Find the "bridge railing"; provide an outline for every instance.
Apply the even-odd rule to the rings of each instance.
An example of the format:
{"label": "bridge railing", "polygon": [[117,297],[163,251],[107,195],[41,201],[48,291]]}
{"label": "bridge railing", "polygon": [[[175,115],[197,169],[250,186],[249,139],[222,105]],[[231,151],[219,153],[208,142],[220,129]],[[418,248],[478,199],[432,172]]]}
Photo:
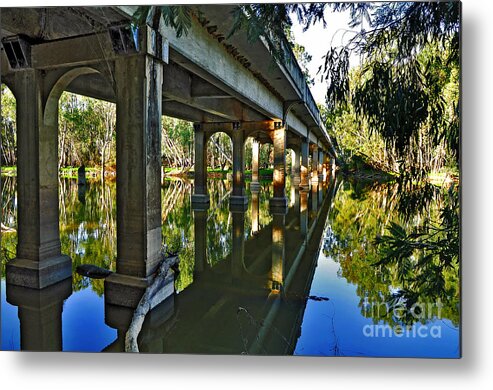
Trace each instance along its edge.
{"label": "bridge railing", "polygon": [[284,66],[298,90],[307,108],[318,126],[321,123],[319,110],[308,85],[306,81],[305,76],[299,64],[289,43],[284,36],[281,42],[284,58]]}

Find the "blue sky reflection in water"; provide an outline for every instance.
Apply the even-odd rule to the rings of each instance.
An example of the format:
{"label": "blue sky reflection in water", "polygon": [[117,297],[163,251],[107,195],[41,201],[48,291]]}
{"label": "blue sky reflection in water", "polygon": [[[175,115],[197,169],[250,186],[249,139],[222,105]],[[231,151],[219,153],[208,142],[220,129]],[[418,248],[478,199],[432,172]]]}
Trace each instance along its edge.
{"label": "blue sky reflection in water", "polygon": [[[376,215],[387,215],[378,197],[389,188],[372,187],[355,190],[355,186],[344,183],[338,186],[331,204],[320,245],[323,250],[315,251],[313,280],[305,280],[309,297],[302,297],[306,302],[306,307],[295,297],[289,297],[278,313],[281,322],[269,322],[269,315],[263,316],[254,310],[259,301],[259,290],[252,290],[247,286],[238,293],[211,289],[194,276],[194,219],[189,200],[191,186],[187,183],[166,182],[163,191],[163,236],[168,238],[167,244],[172,248],[180,247],[182,256],[181,272],[176,283],[180,310],[186,314],[188,304],[193,315],[204,302],[217,302],[197,318],[184,316],[177,324],[170,323],[169,328],[158,328],[176,341],[160,340],[165,352],[241,353],[245,339],[253,340],[267,330],[265,347],[251,348],[248,353],[266,353],[268,343],[286,339],[280,335],[282,320],[293,309],[302,315],[290,345],[282,348],[297,355],[348,356],[458,357],[459,353],[458,309],[448,306],[442,311],[445,317],[414,325],[440,328],[440,337],[401,336],[368,337],[364,334],[371,326],[386,325],[384,321],[362,313],[363,298],[373,282],[372,268],[367,268],[362,257],[352,263],[346,257],[356,258],[358,253],[364,252],[360,246],[369,244],[376,231],[380,230],[379,220],[371,219]],[[98,183],[92,183],[85,197],[85,205],[81,205],[76,183],[66,180],[61,190],[66,209],[61,218],[61,238],[64,251],[72,257],[74,265],[91,262],[114,270],[115,228],[114,183],[102,189]],[[119,337],[117,331],[105,324],[104,298],[101,280],[97,281],[74,275],[73,293],[63,302],[62,321],[62,344],[65,351],[102,351]],[[216,180],[209,184],[212,206],[208,214],[206,233],[208,242],[207,253],[207,265],[217,273],[214,280],[224,278],[224,269],[228,269],[233,247],[231,233],[235,216],[228,212],[227,194],[230,189],[227,182]],[[1,298],[2,350],[20,350],[20,324],[16,307],[6,302],[5,280],[2,273]],[[258,268],[258,274],[262,274],[262,265],[254,261],[266,251],[270,262],[270,253],[260,241],[249,246],[248,239],[262,240],[260,233],[253,232],[251,218],[252,198],[244,217],[245,255],[252,260],[252,269]],[[260,231],[271,226],[273,219],[268,210],[269,185],[265,184],[260,192],[259,217]],[[196,324],[212,329],[211,340],[218,343],[214,349],[201,342],[206,335],[196,331]],[[285,220],[287,237],[295,237],[299,232],[299,220]],[[380,279],[375,291],[396,288],[386,279]],[[311,192],[308,202],[309,224],[314,222],[313,197]],[[14,239],[3,236],[2,246],[12,252]],[[287,259],[296,249],[294,239],[286,242]],[[188,302],[194,290],[201,302]],[[236,309],[250,306],[253,310],[238,314]],[[361,219],[362,210],[374,210],[365,217]],[[12,224],[12,215],[7,212],[3,217]],[[187,330],[198,334],[191,342]],[[292,208],[298,204],[295,197],[289,201]],[[332,241],[332,245],[325,246],[324,236]],[[359,225],[355,231],[343,227]],[[11,198],[16,194],[4,194],[3,199]],[[368,254],[375,249],[367,246]],[[427,212],[433,214],[434,205]],[[287,194],[296,194],[288,189]]]}

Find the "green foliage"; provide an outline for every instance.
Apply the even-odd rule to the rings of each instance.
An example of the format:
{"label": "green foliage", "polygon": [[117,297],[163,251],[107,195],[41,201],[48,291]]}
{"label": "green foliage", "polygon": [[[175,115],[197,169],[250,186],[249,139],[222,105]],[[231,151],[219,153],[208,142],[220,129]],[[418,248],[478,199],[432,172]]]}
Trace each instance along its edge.
{"label": "green foliage", "polygon": [[116,134],[115,130],[116,122],[116,109],[114,104],[70,93],[64,92],[60,98],[59,107],[59,167],[84,165],[101,166],[107,164],[116,165]]}
{"label": "green foliage", "polygon": [[0,123],[1,141],[0,145],[1,149],[1,165],[16,165],[16,144],[17,140],[16,133],[16,109],[15,98],[11,91],[2,83],[0,92],[1,104],[1,114]]}
{"label": "green foliage", "polygon": [[[332,50],[327,56],[324,71],[330,83],[327,98],[329,109],[333,110],[341,104],[352,104],[358,119],[366,122],[371,130],[379,133],[385,141],[387,149],[392,151],[400,161],[402,171],[416,170],[413,174],[422,175],[427,173],[430,167],[422,161],[426,148],[422,143],[424,134],[432,149],[447,147],[449,156],[457,163],[459,155],[458,77],[459,55],[459,14],[460,4],[456,2],[406,2],[394,3],[368,4],[362,7],[347,3],[335,4],[334,10],[350,10],[352,14],[352,26],[359,29],[344,47]],[[351,50],[363,57],[360,80],[351,89],[348,65]],[[363,20],[370,26],[366,30]],[[452,92],[455,84],[457,93]]]}
{"label": "green foliage", "polygon": [[172,167],[177,169],[181,172],[186,172],[193,166],[194,160],[194,132],[192,124],[186,121],[165,116],[164,115],[162,123],[162,143],[161,147],[162,151],[163,163],[166,167]]}
{"label": "green foliage", "polygon": [[[361,182],[350,183],[345,182],[335,197],[331,220],[330,243],[324,251],[340,264],[340,275],[356,286],[362,314],[373,319],[376,324],[382,320],[392,325],[403,323],[408,324],[417,320],[411,316],[400,319],[393,318],[391,310],[379,315],[366,309],[366,302],[372,305],[383,304],[391,308],[398,304],[405,305],[409,308],[415,303],[434,304],[440,301],[443,305],[442,318],[448,318],[455,324],[459,324],[459,291],[458,256],[459,252],[458,217],[458,207],[455,187],[443,191],[436,187],[424,189],[428,202],[418,202],[415,208],[412,202],[418,198],[419,186],[414,189],[415,194],[413,198],[403,197],[399,184],[376,184],[363,186]],[[433,190],[433,195],[430,199],[429,192]]]}
{"label": "green foliage", "polygon": [[394,299],[403,299],[408,307],[412,306],[420,296],[425,295],[433,299],[447,299],[451,296],[455,296],[458,292],[457,287],[446,282],[447,275],[454,274],[458,278],[459,270],[460,236],[459,232],[460,224],[457,190],[453,186],[443,194],[445,204],[440,210],[437,221],[426,220],[423,224],[416,226],[411,230],[407,230],[402,226],[393,222],[387,228],[388,234],[377,236],[375,243],[379,246],[381,259],[375,265],[396,265],[398,272],[398,278],[403,287],[394,295]]}
{"label": "green foliage", "polygon": [[160,6],[139,6],[133,17],[135,21],[138,25],[149,24],[155,28],[159,27],[159,23],[161,19],[168,26],[174,29],[178,38],[184,34],[186,35],[191,27],[192,9],[190,6],[172,6],[162,5]]}

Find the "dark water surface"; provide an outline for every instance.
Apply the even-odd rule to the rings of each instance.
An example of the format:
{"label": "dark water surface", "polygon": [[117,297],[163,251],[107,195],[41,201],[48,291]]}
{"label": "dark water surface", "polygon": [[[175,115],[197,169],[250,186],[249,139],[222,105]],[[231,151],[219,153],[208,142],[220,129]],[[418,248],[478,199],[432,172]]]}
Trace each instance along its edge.
{"label": "dark water surface", "polygon": [[[175,282],[176,293],[149,314],[139,339],[140,352],[240,354],[447,357],[459,357],[459,303],[457,274],[444,275],[450,291],[457,292],[442,302],[425,296],[420,298],[421,311],[414,321],[405,320],[386,306],[386,297],[402,287],[393,269],[373,266],[379,257],[373,238],[383,233],[389,221],[400,221],[402,217],[395,186],[387,184],[364,185],[332,179],[301,193],[288,185],[289,210],[286,215],[271,214],[267,204],[272,192],[270,183],[263,183],[258,193],[249,192],[249,203],[247,212],[229,212],[228,198],[231,189],[229,181],[209,180],[211,207],[207,212],[191,210],[190,197],[192,182],[166,179],[162,192],[163,245],[180,253],[180,271]],[[73,279],[40,292],[6,285],[4,262],[15,256],[16,232],[2,232],[1,329],[1,350],[123,351],[125,334],[131,312],[104,307],[104,281],[80,276],[74,271],[78,265],[87,263],[114,270],[116,265],[116,191],[114,183],[91,182],[87,189],[78,187],[75,179],[61,179],[60,184],[60,230],[63,253],[70,255],[73,262]],[[2,177],[2,226],[16,228],[16,177]],[[427,206],[406,218],[407,227],[437,214],[441,199],[435,196]]]}

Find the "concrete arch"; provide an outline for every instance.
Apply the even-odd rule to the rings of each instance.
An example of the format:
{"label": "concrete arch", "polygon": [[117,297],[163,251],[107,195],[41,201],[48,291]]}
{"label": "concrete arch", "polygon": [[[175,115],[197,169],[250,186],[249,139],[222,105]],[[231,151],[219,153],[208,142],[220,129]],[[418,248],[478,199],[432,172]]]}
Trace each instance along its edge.
{"label": "concrete arch", "polygon": [[[43,116],[43,121],[46,126],[53,123],[54,118],[58,116],[58,104],[61,94],[66,90],[70,83],[80,76],[97,73],[104,77],[103,73],[96,69],[91,67],[76,67],[78,68],[73,68],[67,71],[57,78],[50,90],[50,91],[46,99]],[[112,82],[107,84],[112,85]]]}
{"label": "concrete arch", "polygon": [[231,155],[227,157],[231,158],[230,159],[229,163],[229,167],[232,168],[233,162],[233,140],[232,136],[229,132],[221,130],[220,130],[212,132],[206,133],[205,138],[205,142],[204,146],[206,150],[205,151],[207,158],[207,160],[206,165],[207,165],[209,158],[209,152],[213,152],[213,147],[212,143],[214,142],[213,139],[216,134],[224,134],[228,137],[231,149]]}
{"label": "concrete arch", "polygon": [[17,98],[13,80],[10,80],[12,79],[6,77],[2,77],[1,82],[1,84],[5,85],[10,91],[14,96],[17,101]]}

